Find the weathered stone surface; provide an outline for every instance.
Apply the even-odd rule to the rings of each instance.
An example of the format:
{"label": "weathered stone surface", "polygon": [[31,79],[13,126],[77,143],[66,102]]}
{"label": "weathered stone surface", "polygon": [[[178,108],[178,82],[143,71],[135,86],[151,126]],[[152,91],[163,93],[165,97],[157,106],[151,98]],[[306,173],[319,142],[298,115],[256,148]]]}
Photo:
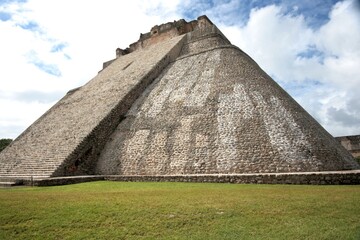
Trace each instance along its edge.
{"label": "weathered stone surface", "polygon": [[350,152],[353,156],[354,157],[360,157],[360,135],[355,135],[351,136],[347,136],[337,137],[335,139],[339,142],[340,142],[342,146]]}
{"label": "weathered stone surface", "polygon": [[[256,182],[266,182],[267,177],[255,177],[245,181],[231,175],[218,177],[218,174],[265,173],[335,171],[360,168],[349,153],[264,72],[250,57],[229,42],[219,29],[205,17],[200,17],[197,21],[187,22],[183,20],[156,26],[127,49],[117,49],[117,58],[105,63],[104,68],[95,78],[80,88],[72,90],[61,100],[31,126],[0,154],[0,178],[28,178],[33,175],[34,180],[48,177],[86,174],[152,176],[165,176],[176,175],[175,181],[195,181]],[[281,179],[272,178],[271,182],[304,181],[281,175]]]}
{"label": "weathered stone surface", "polygon": [[324,185],[356,185],[360,184],[360,170],[353,170],[351,171],[317,172],[280,173],[269,173],[247,174],[200,174],[178,175],[131,175],[108,175],[86,176],[60,177],[30,180],[28,179],[23,181],[22,184],[30,186],[50,186],[70,184],[94,181],[101,181],[106,180],[111,181],[144,182],[197,182],[220,183],[252,184],[301,184]]}
{"label": "weathered stone surface", "polygon": [[161,75],[155,80],[135,103],[127,114],[126,119],[120,123],[99,157],[97,174],[142,175],[193,174],[212,174],[323,171],[354,169],[359,168],[349,154],[307,113],[283,90],[249,57],[236,47],[230,45],[229,41],[213,26],[209,26],[204,30],[191,32],[187,36],[181,55],[177,60],[167,67]]}

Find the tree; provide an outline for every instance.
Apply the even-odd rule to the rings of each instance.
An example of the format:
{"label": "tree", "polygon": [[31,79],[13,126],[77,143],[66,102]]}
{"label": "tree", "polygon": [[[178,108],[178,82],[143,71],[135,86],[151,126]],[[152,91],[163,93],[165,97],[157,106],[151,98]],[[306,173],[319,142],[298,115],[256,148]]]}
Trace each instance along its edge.
{"label": "tree", "polygon": [[4,148],[5,150],[5,147],[9,145],[12,141],[12,139],[0,139],[0,153]]}

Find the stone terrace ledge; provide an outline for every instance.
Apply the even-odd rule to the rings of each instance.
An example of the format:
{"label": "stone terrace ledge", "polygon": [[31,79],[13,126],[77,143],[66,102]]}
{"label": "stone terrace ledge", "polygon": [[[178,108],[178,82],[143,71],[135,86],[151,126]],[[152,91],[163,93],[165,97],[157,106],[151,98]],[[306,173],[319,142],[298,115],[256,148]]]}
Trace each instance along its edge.
{"label": "stone terrace ledge", "polygon": [[178,175],[154,175],[150,176],[144,175],[95,175],[81,176],[61,177],[57,177],[41,179],[26,179],[21,182],[23,185],[30,186],[50,186],[72,184],[86,182],[107,180],[108,181],[139,182],[201,182],[216,183],[261,184],[296,184],[325,185],[356,185],[360,184],[360,170],[352,170],[348,171],[338,171],[316,172],[302,172],[280,173],[228,174],[200,174]]}

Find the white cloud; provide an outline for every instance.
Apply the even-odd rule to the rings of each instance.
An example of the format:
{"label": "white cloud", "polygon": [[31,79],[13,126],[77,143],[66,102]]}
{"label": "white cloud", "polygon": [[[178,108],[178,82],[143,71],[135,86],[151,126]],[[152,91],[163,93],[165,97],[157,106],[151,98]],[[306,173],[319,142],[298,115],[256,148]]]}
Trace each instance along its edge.
{"label": "white cloud", "polygon": [[31,102],[13,101],[11,98],[7,99],[0,99],[0,106],[1,112],[2,112],[11,114],[1,115],[0,120],[1,131],[0,132],[4,137],[1,138],[13,137],[15,132],[16,136],[22,132],[40,116],[56,102],[44,103],[36,102]]}
{"label": "white cloud", "polygon": [[[296,58],[297,52],[305,51],[313,35],[312,30],[306,27],[306,23],[301,15],[293,17],[281,14],[281,8],[274,5],[271,5],[266,7],[258,9],[253,9],[250,14],[250,18],[246,26],[242,28],[232,27],[238,30],[238,34],[232,33],[236,36],[232,42],[237,45],[260,63],[262,67],[281,81],[288,81],[299,80],[299,74],[294,74],[294,69],[293,65]],[[225,36],[227,31],[225,27]]]}

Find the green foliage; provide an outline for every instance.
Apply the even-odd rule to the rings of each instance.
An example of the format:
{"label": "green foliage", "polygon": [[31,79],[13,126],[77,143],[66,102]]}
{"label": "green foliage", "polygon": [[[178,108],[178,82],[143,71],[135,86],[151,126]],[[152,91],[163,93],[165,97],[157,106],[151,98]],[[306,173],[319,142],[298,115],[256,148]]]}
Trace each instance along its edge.
{"label": "green foliage", "polygon": [[5,147],[9,145],[12,141],[12,139],[0,139],[0,153],[4,148],[5,150]]}
{"label": "green foliage", "polygon": [[360,156],[359,156],[354,159],[360,164]]}
{"label": "green foliage", "polygon": [[360,239],[360,223],[358,217],[360,213],[360,186],[251,185],[196,183],[137,183],[115,182],[94,182],[66,186],[0,189],[0,239]]}

